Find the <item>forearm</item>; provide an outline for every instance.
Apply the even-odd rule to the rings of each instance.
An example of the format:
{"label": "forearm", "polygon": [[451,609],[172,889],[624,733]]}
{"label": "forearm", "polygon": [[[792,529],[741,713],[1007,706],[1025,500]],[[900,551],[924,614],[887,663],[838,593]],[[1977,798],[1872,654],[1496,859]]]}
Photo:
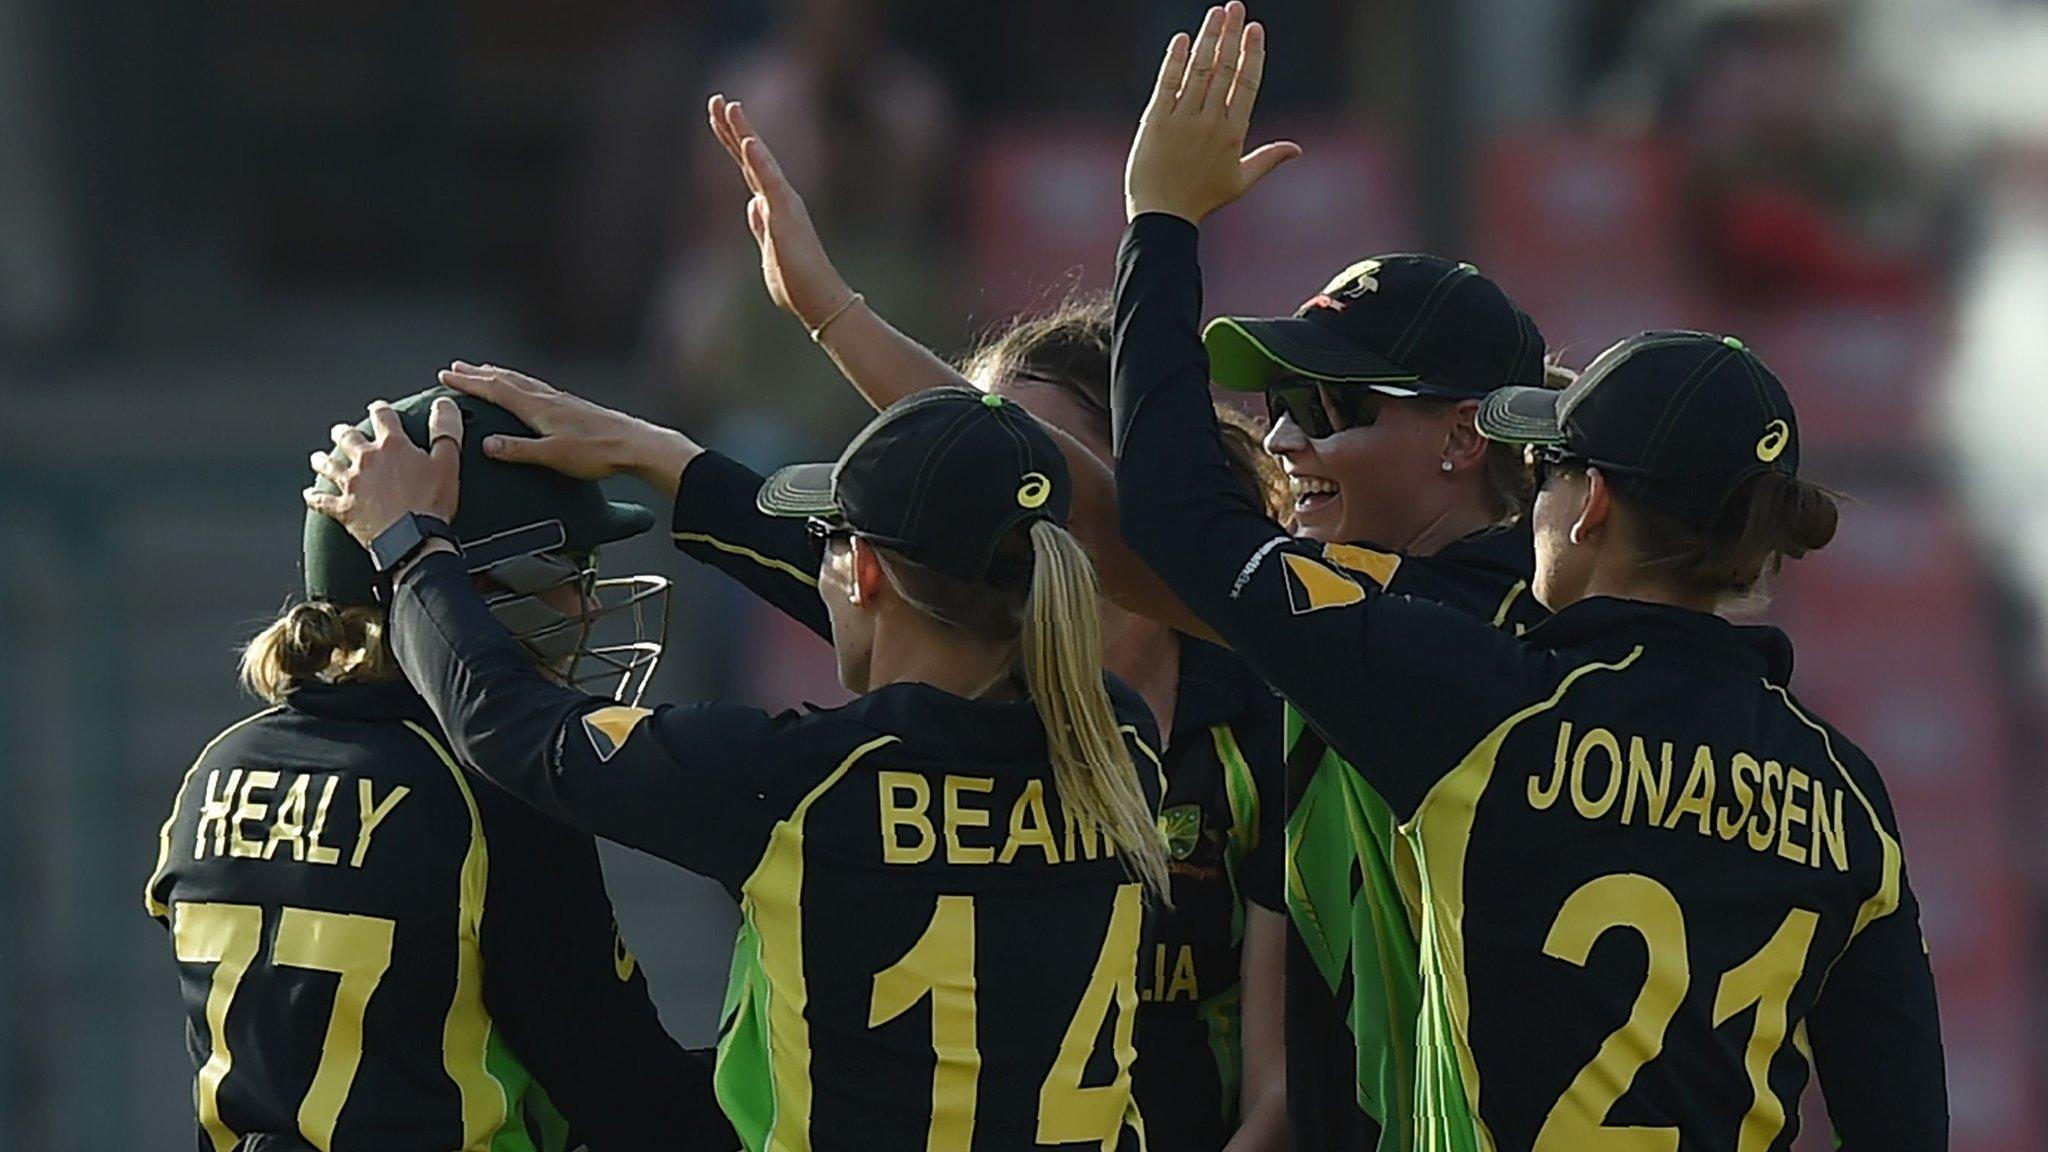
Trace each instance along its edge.
{"label": "forearm", "polygon": [[1122,538],[1177,597],[1228,644],[1243,651],[1247,634],[1260,628],[1234,599],[1234,583],[1250,555],[1284,532],[1247,500],[1229,467],[1208,393],[1206,357],[1198,333],[1201,293],[1196,230],[1184,221],[1150,213],[1132,223],[1119,256],[1112,403],[1117,454],[1116,483]]}
{"label": "forearm", "polygon": [[693,559],[722,571],[767,603],[830,642],[830,618],[817,592],[818,550],[801,521],[772,517],[758,511],[754,501],[764,479],[735,460],[716,452],[707,452],[689,469],[675,497],[670,533],[676,546]]}
{"label": "forearm", "polygon": [[548,755],[564,722],[593,698],[547,681],[521,646],[492,617],[455,553],[437,553],[424,557],[400,576],[392,599],[389,643],[401,669],[430,707],[462,764],[545,814],[573,824],[582,824],[563,804]]}
{"label": "forearm", "polygon": [[957,370],[925,346],[894,327],[864,302],[856,303],[828,325],[818,339],[821,346],[850,384],[878,411],[916,392],[943,385],[968,386],[968,382]]}
{"label": "forearm", "polygon": [[1284,1018],[1284,964],[1287,924],[1283,914],[1255,905],[1246,906],[1246,930],[1241,962],[1242,1077],[1240,1091],[1240,1124],[1224,1152],[1279,1152],[1287,1143],[1287,1110]]}
{"label": "forearm", "polygon": [[703,447],[681,432],[636,419],[621,438],[618,448],[618,470],[633,476],[672,500],[676,497],[685,471],[705,451]]}

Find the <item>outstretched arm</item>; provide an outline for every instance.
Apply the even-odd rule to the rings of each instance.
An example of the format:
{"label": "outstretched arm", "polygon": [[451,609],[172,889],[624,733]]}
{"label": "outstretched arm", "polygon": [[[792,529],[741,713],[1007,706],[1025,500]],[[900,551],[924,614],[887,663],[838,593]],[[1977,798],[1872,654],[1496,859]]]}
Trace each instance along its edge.
{"label": "outstretched arm", "polygon": [[[915,393],[938,385],[973,386],[954,367],[880,316],[846,283],[822,245],[804,202],[738,102],[715,94],[707,107],[711,129],[736,165],[750,192],[745,218],[761,252],[763,283],[773,303],[799,320],[853,386],[878,410]],[[1119,606],[1207,640],[1216,637],[1126,545],[1118,529],[1112,467],[1060,428],[1046,426],[1061,448],[1075,485],[1070,528],[1093,559],[1106,597]]]}

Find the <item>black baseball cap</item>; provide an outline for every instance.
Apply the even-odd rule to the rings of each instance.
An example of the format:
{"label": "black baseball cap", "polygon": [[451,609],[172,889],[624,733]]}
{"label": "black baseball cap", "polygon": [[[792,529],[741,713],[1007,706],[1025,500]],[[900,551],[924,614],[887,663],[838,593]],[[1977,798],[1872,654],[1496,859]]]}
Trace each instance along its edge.
{"label": "black baseball cap", "polygon": [[1390,254],[1359,261],[1344,269],[1290,318],[1219,317],[1203,331],[1214,383],[1235,391],[1260,391],[1281,378],[1302,377],[1333,384],[1362,384],[1389,396],[1473,399],[1509,384],[1537,385],[1543,383],[1545,342],[1535,323],[1493,282],[1472,265],[1427,255]]}
{"label": "black baseball cap", "polygon": [[[509,551],[549,550],[580,554],[648,530],[655,522],[654,513],[641,505],[608,501],[598,483],[570,478],[538,465],[507,463],[483,455],[482,443],[488,435],[533,436],[533,431],[505,409],[438,385],[392,403],[406,434],[421,448],[429,445],[428,414],[434,400],[447,396],[457,403],[463,418],[459,506],[452,523],[473,568]],[[307,513],[303,537],[304,584],[308,597],[352,605],[374,605],[377,580],[369,555],[334,519],[316,512]],[[323,478],[318,488],[332,494],[334,486]],[[374,436],[366,419],[357,428]]]}
{"label": "black baseball cap", "polygon": [[1480,433],[1493,441],[1557,447],[1600,468],[1621,491],[1693,527],[1709,528],[1735,489],[1751,477],[1768,471],[1797,476],[1799,445],[1796,416],[1783,384],[1754,352],[1736,337],[1689,331],[1647,331],[1603,351],[1572,385],[1560,391],[1526,387],[1503,388],[1486,399],[1476,419]]}
{"label": "black baseball cap", "polygon": [[851,441],[837,462],[786,466],[769,477],[757,495],[757,507],[769,516],[817,518],[842,523],[853,532],[930,569],[965,580],[986,581],[1000,541],[1016,526],[1044,518],[1064,527],[1069,515],[1072,485],[1062,452],[1039,422],[1015,403],[971,389],[947,386],[918,392],[886,408]]}

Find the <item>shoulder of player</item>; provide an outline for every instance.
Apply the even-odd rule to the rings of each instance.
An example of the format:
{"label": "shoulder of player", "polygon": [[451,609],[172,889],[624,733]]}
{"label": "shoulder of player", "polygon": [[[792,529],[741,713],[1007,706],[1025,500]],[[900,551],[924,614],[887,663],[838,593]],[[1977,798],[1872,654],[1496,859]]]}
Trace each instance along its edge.
{"label": "shoulder of player", "polygon": [[1857,743],[1808,706],[1788,687],[1766,682],[1764,688],[1787,712],[1794,732],[1816,745],[1816,755],[1807,758],[1817,763],[1830,761],[1871,804],[1886,828],[1896,835],[1897,822],[1886,784],[1877,765]]}

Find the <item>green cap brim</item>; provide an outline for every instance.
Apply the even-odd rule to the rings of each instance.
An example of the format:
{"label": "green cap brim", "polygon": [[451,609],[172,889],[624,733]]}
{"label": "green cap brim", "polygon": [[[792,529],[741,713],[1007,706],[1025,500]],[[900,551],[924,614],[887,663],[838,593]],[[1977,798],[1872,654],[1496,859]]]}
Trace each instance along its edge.
{"label": "green cap brim", "polygon": [[1502,443],[1528,445],[1551,445],[1564,443],[1567,439],[1559,409],[1565,393],[1553,389],[1531,386],[1507,386],[1494,391],[1485,398],[1476,416],[1477,430],[1487,439]]}
{"label": "green cap brim", "polygon": [[810,463],[787,466],[773,473],[763,484],[757,495],[757,509],[770,516],[793,518],[830,517],[837,515],[838,510],[833,497],[833,474],[837,465],[826,463]]}
{"label": "green cap brim", "polygon": [[1419,380],[1415,373],[1332,332],[1312,320],[1295,317],[1279,318],[1217,317],[1206,328],[1202,336],[1209,357],[1211,378],[1218,386],[1232,391],[1260,392],[1277,380],[1292,376],[1329,382],[1380,385],[1380,390],[1396,395],[1417,395],[1417,390],[1399,387]]}

